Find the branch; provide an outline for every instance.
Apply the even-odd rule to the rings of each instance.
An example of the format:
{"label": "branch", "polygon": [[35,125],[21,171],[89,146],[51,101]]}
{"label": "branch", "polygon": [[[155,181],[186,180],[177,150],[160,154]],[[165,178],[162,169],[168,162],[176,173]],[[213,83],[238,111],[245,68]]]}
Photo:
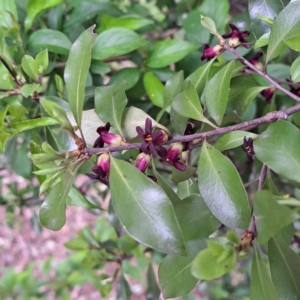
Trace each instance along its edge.
{"label": "branch", "polygon": [[262,190],[268,168],[267,165],[263,164],[259,177],[258,182],[258,191]]}
{"label": "branch", "polygon": [[[261,125],[274,122],[278,120],[285,120],[290,115],[300,111],[300,104],[296,105],[286,109],[271,112],[262,117],[249,121],[234,125],[213,130],[206,132],[176,137],[166,142],[164,145],[168,145],[177,142],[190,142],[197,139],[204,140],[209,137],[220,135],[230,132],[240,130],[248,131]],[[143,143],[134,143],[132,144],[127,144],[122,146],[101,148],[87,148],[83,150],[83,154],[91,155],[98,154],[109,151],[114,152],[133,149],[139,149]],[[198,146],[202,146],[200,142]],[[191,145],[191,150],[194,145]]]}
{"label": "branch", "polygon": [[0,59],[0,60],[8,71],[14,80],[18,87],[22,86],[18,80],[16,76],[12,70],[10,68],[6,62],[1,56]]}
{"label": "branch", "polygon": [[294,94],[284,88],[270,76],[267,74],[258,69],[242,56],[234,49],[228,46],[229,45],[224,45],[224,49],[228,50],[230,52],[235,55],[238,59],[259,75],[263,77],[277,88],[277,89],[281,91],[287,95],[291,98],[298,102],[300,102],[300,98]]}

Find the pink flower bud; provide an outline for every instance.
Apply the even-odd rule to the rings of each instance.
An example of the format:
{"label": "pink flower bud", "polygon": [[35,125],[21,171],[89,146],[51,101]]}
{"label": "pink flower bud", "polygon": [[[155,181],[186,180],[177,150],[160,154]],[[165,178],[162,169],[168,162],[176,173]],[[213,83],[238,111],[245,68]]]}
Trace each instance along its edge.
{"label": "pink flower bud", "polygon": [[109,154],[105,153],[104,153],[100,155],[97,162],[97,165],[101,167],[103,171],[107,174],[109,174],[110,166],[110,158]]}
{"label": "pink flower bud", "polygon": [[106,132],[103,132],[101,133],[102,141],[105,143],[111,146],[120,146],[122,142],[122,137],[120,135]]}
{"label": "pink flower bud", "polygon": [[175,161],[178,157],[179,155],[182,151],[183,147],[182,143],[173,143],[175,144],[171,144],[171,146],[170,146],[166,155],[167,162],[168,161]]}
{"label": "pink flower bud", "polygon": [[223,51],[223,47],[221,45],[217,45],[213,47],[210,47],[206,44],[204,44],[203,49],[203,54],[201,58],[202,61],[206,59],[209,61],[211,59],[217,56]]}
{"label": "pink flower bud", "polygon": [[159,130],[153,133],[153,137],[156,132],[157,132],[161,133],[157,136],[159,137],[155,137],[153,140],[153,143],[156,144],[162,144],[166,142],[169,138],[168,134],[164,131],[163,130]]}
{"label": "pink flower bud", "polygon": [[188,161],[189,157],[189,152],[190,152],[188,149],[187,151],[183,151],[182,154],[182,160],[185,165]]}
{"label": "pink flower bud", "polygon": [[142,173],[146,173],[145,172],[150,163],[151,157],[150,159],[150,155],[143,153],[141,153],[137,156],[136,161],[136,165],[135,163],[136,168],[138,168]]}

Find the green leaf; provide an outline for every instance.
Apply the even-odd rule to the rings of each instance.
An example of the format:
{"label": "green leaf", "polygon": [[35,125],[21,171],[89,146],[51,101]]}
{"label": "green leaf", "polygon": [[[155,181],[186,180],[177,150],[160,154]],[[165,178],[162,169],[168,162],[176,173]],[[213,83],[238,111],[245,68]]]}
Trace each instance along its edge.
{"label": "green leaf", "polygon": [[164,103],[163,96],[164,91],[164,87],[160,80],[151,72],[145,72],[143,80],[144,86],[148,96],[154,105],[159,107],[163,107]]}
{"label": "green leaf", "polygon": [[220,221],[215,218],[207,207],[200,195],[190,195],[184,199],[179,202],[175,207],[175,212],[183,234],[185,241],[190,241],[190,240],[206,238],[216,230],[220,225]]}
{"label": "green leaf", "polygon": [[276,173],[291,180],[298,182],[300,182],[300,155],[299,151],[300,143],[300,132],[298,128],[286,121],[282,121],[280,120],[268,126],[267,130],[265,131],[256,138],[254,142],[254,150],[257,158],[265,164]]}
{"label": "green leaf", "polygon": [[122,128],[123,134],[126,140],[130,140],[138,136],[136,129],[137,126],[144,128],[146,119],[149,118],[152,120],[152,126],[155,127],[159,128],[165,131],[170,135],[171,134],[169,130],[165,127],[162,125],[158,123],[142,110],[132,106],[133,107],[125,108],[124,111],[122,118]]}
{"label": "green leaf", "polygon": [[30,52],[37,53],[45,49],[48,49],[48,51],[58,54],[60,54],[67,55],[69,52],[72,45],[72,44],[68,37],[64,34],[62,32],[50,29],[43,29],[35,31],[30,35],[27,45],[27,47]]}
{"label": "green leaf", "polygon": [[100,119],[105,123],[110,122],[113,127],[121,134],[122,134],[121,122],[123,111],[127,103],[127,98],[125,93],[125,89],[126,83],[122,81],[117,82],[111,86],[100,87],[96,88],[95,93],[95,111]]}
{"label": "green leaf", "polygon": [[63,1],[61,0],[51,0],[45,1],[33,0],[29,0],[27,7],[27,16],[25,20],[25,31],[27,31],[32,25],[34,21],[39,15],[52,7],[57,5],[61,3]]}
{"label": "green leaf", "polygon": [[255,249],[254,256],[252,261],[251,282],[251,299],[256,300],[254,299],[269,300],[277,300],[278,298],[274,285],[270,278],[269,271],[261,257],[261,256],[257,247],[255,247]]}
{"label": "green leaf", "polygon": [[99,34],[95,42],[94,46],[92,50],[92,55],[93,59],[102,60],[108,58],[112,56],[117,56],[125,54],[133,51],[145,45],[148,42],[133,31],[123,28],[111,28]]}
{"label": "green leaf", "polygon": [[140,243],[164,253],[172,253],[183,254],[185,251],[184,243],[176,219],[171,202],[163,191],[159,186],[129,163],[111,157],[110,180],[111,193],[113,204],[116,214],[129,234]]}
{"label": "green leaf", "polygon": [[99,32],[115,27],[119,27],[124,28],[131,30],[136,30],[140,28],[148,25],[153,24],[153,20],[143,18],[136,16],[124,16],[117,18],[111,16],[105,15],[101,18],[100,29],[99,27]]}
{"label": "green leaf", "polygon": [[14,134],[18,134],[24,131],[29,130],[43,126],[46,126],[55,125],[59,123],[55,120],[51,118],[47,117],[40,117],[42,118],[33,119],[19,122],[12,125],[12,128],[17,132],[14,132]]}
{"label": "green leaf", "polygon": [[[264,34],[270,31],[270,25],[266,23],[259,18],[258,19],[257,14],[262,15],[273,20],[277,15],[284,7],[284,6],[288,4],[289,0],[249,0],[249,6],[250,24],[251,30],[254,36],[255,40],[257,40]],[[273,32],[273,28],[272,26],[272,30]]]}
{"label": "green leaf", "polygon": [[183,27],[185,31],[188,40],[196,44],[202,45],[208,43],[209,41],[210,35],[208,31],[200,24],[200,14],[199,10],[194,10],[189,13],[187,17],[183,20]]}
{"label": "green leaf", "polygon": [[183,71],[180,71],[176,73],[166,82],[163,95],[163,103],[164,103],[163,107],[165,108],[170,104],[173,99],[181,90],[182,85],[184,77]]}
{"label": "green leaf", "polygon": [[217,30],[215,22],[211,18],[207,17],[201,15],[201,25],[205,28],[213,35],[218,36],[219,34]]}
{"label": "green leaf", "polygon": [[106,64],[100,61],[92,61],[91,65],[90,70],[92,73],[102,75],[110,72],[110,67]]}
{"label": "green leaf", "polygon": [[131,88],[134,86],[135,86],[139,79],[140,75],[140,69],[138,68],[122,68],[112,75],[109,82],[109,85],[111,85],[119,81],[123,80],[127,82],[126,90]]}
{"label": "green leaf", "polygon": [[221,124],[226,108],[229,94],[230,82],[232,73],[235,67],[235,61],[231,61],[231,62],[227,64],[210,79],[205,88],[204,93],[204,99],[209,115],[215,120],[217,124]]}
{"label": "green leaf", "polygon": [[187,163],[185,164],[187,168],[183,171],[181,171],[177,169],[174,167],[172,168],[171,181],[175,183],[178,183],[186,180],[192,177],[194,174],[196,170],[196,168],[191,166]]}
{"label": "green leaf", "polygon": [[299,57],[292,63],[291,67],[290,72],[292,80],[293,81],[299,82],[300,80],[300,57]]}
{"label": "green leaf", "polygon": [[240,177],[235,167],[231,161],[217,150],[205,142],[202,147],[198,165],[198,183],[201,194],[206,204],[215,217],[217,217],[222,223],[231,228],[247,228],[250,222],[250,209],[247,197],[247,195]]}
{"label": "green leaf", "polygon": [[300,260],[299,256],[282,241],[279,237],[275,237],[270,240],[268,244],[268,253],[270,265],[271,273],[271,277],[277,291],[280,300],[285,300],[300,299],[300,287],[299,283],[300,273]]}
{"label": "green leaf", "polygon": [[274,236],[276,232],[285,227],[293,222],[298,219],[299,215],[294,212],[290,209],[277,203],[272,194],[268,190],[264,190],[256,193],[254,199],[254,213],[256,222],[257,238],[257,243],[264,244],[268,242],[270,238]]}
{"label": "green leaf", "polygon": [[214,59],[211,60],[211,61],[201,66],[186,78],[184,83],[187,84],[190,82],[193,84],[196,89],[198,94],[202,94],[203,90],[204,90],[211,67],[214,61]]}
{"label": "green leaf", "polygon": [[4,126],[4,121],[9,107],[7,106],[3,107],[5,108],[0,109],[0,128],[3,128]]}
{"label": "green leaf", "polygon": [[22,86],[20,90],[21,94],[26,98],[30,96],[31,95],[33,95],[35,91],[36,91],[41,87],[40,84],[26,84]]}
{"label": "green leaf", "polygon": [[37,81],[39,77],[39,69],[38,65],[33,57],[29,56],[30,55],[25,55],[22,59],[22,68],[27,75],[35,81]]}
{"label": "green leaf", "polygon": [[194,119],[199,121],[203,121],[203,110],[196,90],[194,86],[191,82],[190,82],[185,85],[185,90],[177,95],[173,100],[173,107],[176,112],[181,115],[185,117]]}
{"label": "green leaf", "polygon": [[[300,19],[300,1],[293,1],[288,4],[278,15],[275,20],[271,31],[268,48],[267,50],[266,61],[267,62],[275,58],[283,53],[288,47],[286,43],[289,43],[289,39],[295,38],[299,39]],[[299,46],[298,49],[294,49],[294,46],[293,49],[299,51]]]}
{"label": "green leaf", "polygon": [[256,139],[257,135],[253,133],[242,131],[235,131],[224,134],[221,138],[219,138],[213,147],[221,152],[226,150],[235,148],[242,145],[244,141],[244,137],[249,138]]}
{"label": "green leaf", "polygon": [[130,300],[131,298],[131,291],[129,286],[123,275],[124,274],[122,274],[119,280],[117,288],[117,300]]}
{"label": "green leaf", "polygon": [[268,32],[264,34],[255,42],[255,49],[260,48],[261,48],[268,45],[269,42],[270,32]]}
{"label": "green leaf", "polygon": [[14,20],[11,18],[13,17],[16,21],[18,18],[18,17],[16,5],[14,0],[2,0],[0,3],[0,27],[9,28],[13,28],[14,26]]}
{"label": "green leaf", "polygon": [[72,186],[68,195],[67,201],[67,205],[81,207],[88,209],[93,209],[98,208],[99,210],[99,206],[97,206],[87,200],[77,188],[73,187]]}
{"label": "green leaf", "polygon": [[8,133],[0,132],[0,151],[3,152],[4,152],[6,143],[9,138],[10,138],[10,134]]}
{"label": "green leaf", "polygon": [[180,182],[178,185],[177,193],[179,198],[182,199],[183,199],[193,194],[198,194],[200,193],[197,184],[193,178],[191,178],[183,182]]}
{"label": "green leaf", "polygon": [[195,286],[198,280],[191,275],[191,264],[193,259],[189,256],[185,257],[171,254],[168,254],[162,261],[159,266],[158,273],[159,281],[162,292],[165,299],[173,298],[186,295],[190,293]]}
{"label": "green leaf", "polygon": [[153,49],[149,54],[146,59],[146,65],[151,68],[161,68],[169,65],[173,63],[177,62],[183,58],[188,54],[192,52],[198,48],[198,46],[189,42],[178,40],[164,40],[166,41],[156,42]]}
{"label": "green leaf", "polygon": [[68,59],[66,65],[64,73],[64,78],[66,85],[70,107],[76,121],[79,127],[81,126],[82,113],[84,101],[85,89],[85,84],[91,60],[91,49],[95,41],[97,35],[92,32],[96,25],[93,25],[81,34],[71,47]]}
{"label": "green leaf", "polygon": [[192,274],[197,278],[203,280],[210,280],[218,278],[234,269],[237,261],[237,254],[236,250],[229,246],[225,245],[220,245],[208,240],[208,248],[201,251],[195,258],[192,263]]}
{"label": "green leaf", "polygon": [[35,59],[38,66],[39,73],[40,75],[44,73],[45,72],[47,68],[49,63],[48,50],[49,49],[45,49],[37,54]]}
{"label": "green leaf", "polygon": [[188,118],[181,115],[176,112],[173,107],[171,107],[170,114],[170,119],[172,126],[177,133],[181,135],[183,134],[186,128],[187,122],[188,122]]}
{"label": "green leaf", "polygon": [[150,262],[147,273],[147,277],[148,285],[146,293],[146,300],[154,300],[159,298],[161,292],[159,287],[156,281],[156,277],[151,263]]}

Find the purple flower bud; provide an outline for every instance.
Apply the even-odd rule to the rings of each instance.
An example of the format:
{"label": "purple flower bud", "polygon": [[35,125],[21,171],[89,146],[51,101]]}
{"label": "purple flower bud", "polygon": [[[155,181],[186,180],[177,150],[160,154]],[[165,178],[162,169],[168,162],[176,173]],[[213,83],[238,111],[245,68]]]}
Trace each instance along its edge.
{"label": "purple flower bud", "polygon": [[103,132],[101,133],[102,141],[105,143],[111,146],[120,146],[122,142],[122,137],[120,135],[106,132]]}
{"label": "purple flower bud", "polygon": [[151,159],[149,154],[146,154],[142,152],[142,153],[139,154],[136,159],[136,165],[135,163],[136,168],[138,168],[142,173],[146,173],[145,172],[150,163],[150,161]]}
{"label": "purple flower bud", "polygon": [[166,156],[167,161],[175,161],[178,157],[181,152],[182,152],[183,148],[183,147],[182,143],[174,143],[173,145],[172,143],[168,150]]}
{"label": "purple flower bud", "polygon": [[209,61],[211,59],[217,56],[222,52],[223,52],[223,47],[221,45],[217,45],[213,47],[209,47],[208,44],[204,44],[203,47],[203,54],[201,58],[202,61],[206,59]]}
{"label": "purple flower bud", "polygon": [[100,155],[98,159],[97,164],[100,168],[101,167],[105,174],[109,174],[110,166],[110,158],[109,154],[105,153],[104,153]]}
{"label": "purple flower bud", "polygon": [[[158,131],[154,132],[152,136],[153,136],[153,143],[156,144],[162,144],[166,142],[169,138],[168,134],[165,131],[161,130],[156,130]],[[159,134],[156,134],[157,133]]]}
{"label": "purple flower bud", "polygon": [[272,86],[267,89],[262,91],[261,94],[265,99],[266,104],[267,103],[271,103],[270,102],[273,96],[276,89],[274,86]]}
{"label": "purple flower bud", "polygon": [[259,60],[259,59],[263,54],[262,52],[258,52],[256,53],[250,58],[249,62],[253,65],[258,69],[262,71],[263,71],[263,65]]}

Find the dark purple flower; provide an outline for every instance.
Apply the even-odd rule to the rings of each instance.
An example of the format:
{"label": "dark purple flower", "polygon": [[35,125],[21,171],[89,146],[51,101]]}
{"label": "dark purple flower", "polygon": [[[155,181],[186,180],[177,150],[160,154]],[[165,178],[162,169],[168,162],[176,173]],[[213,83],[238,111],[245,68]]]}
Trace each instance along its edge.
{"label": "dark purple flower", "polygon": [[181,171],[184,171],[186,168],[185,164],[179,161],[180,160],[179,155],[182,151],[183,147],[181,143],[174,143],[169,147],[168,152],[163,146],[159,147],[158,153],[160,157],[164,159],[169,164],[177,169]]}
{"label": "dark purple flower", "polygon": [[146,154],[142,152],[142,153],[139,154],[136,159],[136,165],[135,163],[136,168],[138,168],[142,173],[146,173],[145,172],[150,163],[150,161],[151,159],[149,154]]}
{"label": "dark purple flower", "polygon": [[276,88],[272,86],[262,91],[261,94],[265,99],[266,104],[267,103],[271,103],[270,102],[273,96],[276,89],[274,89]]}
{"label": "dark purple flower", "polygon": [[217,56],[221,53],[223,52],[223,47],[220,45],[216,45],[213,47],[209,47],[209,45],[208,44],[204,44],[203,47],[203,54],[201,58],[202,61],[207,59],[208,61],[213,58]]}
{"label": "dark purple flower", "polygon": [[250,163],[254,162],[253,161],[253,155],[255,154],[253,144],[253,140],[252,138],[246,139],[246,137],[244,137],[244,142],[242,146],[242,148],[247,155],[247,158]]}
{"label": "dark purple flower", "polygon": [[262,52],[258,52],[254,54],[249,60],[249,62],[253,65],[258,69],[262,71],[263,71],[263,65],[259,60],[259,58],[261,58],[263,54]]}
{"label": "dark purple flower", "polygon": [[250,48],[251,46],[244,38],[249,36],[251,32],[247,31],[239,31],[239,29],[233,24],[229,24],[229,26],[231,29],[231,33],[225,34],[221,36],[226,39],[229,38],[228,45],[233,48],[236,48],[241,45],[242,46],[246,48]]}
{"label": "dark purple flower", "polygon": [[108,133],[110,129],[110,124],[108,121],[105,126],[101,126],[97,128],[97,132],[99,135],[99,136],[94,143],[93,147],[96,148],[100,147],[101,149],[104,145],[104,142],[102,138],[102,134],[104,133]]}
{"label": "dark purple flower", "polygon": [[154,132],[152,132],[152,120],[148,118],[147,118],[145,122],[145,130],[144,130],[139,126],[135,127],[138,134],[143,140],[143,142],[141,146],[141,150],[147,155],[150,151],[153,156],[157,156],[157,151],[156,146],[165,142],[168,140],[168,135],[162,130],[158,130]]}
{"label": "dark purple flower", "polygon": [[291,86],[290,88],[290,92],[298,96],[299,98],[300,96],[300,87],[298,86],[299,87],[295,86]]}
{"label": "dark purple flower", "polygon": [[100,155],[97,162],[97,166],[92,167],[92,171],[96,174],[86,174],[89,178],[94,180],[98,180],[107,185],[108,187],[109,185],[109,178],[110,162],[110,158],[109,154],[105,153],[104,153]]}

